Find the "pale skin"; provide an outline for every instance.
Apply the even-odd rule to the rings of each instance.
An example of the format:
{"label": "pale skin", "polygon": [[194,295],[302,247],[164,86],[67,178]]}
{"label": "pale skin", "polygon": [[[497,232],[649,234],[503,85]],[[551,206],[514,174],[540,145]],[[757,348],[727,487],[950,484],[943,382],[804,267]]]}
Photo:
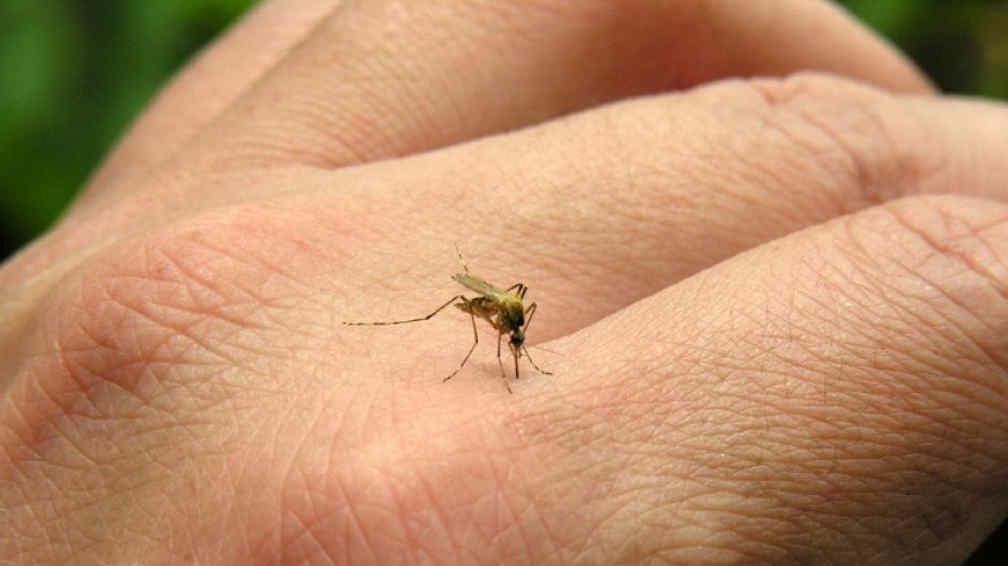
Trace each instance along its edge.
{"label": "pale skin", "polygon": [[[1008,138],[1008,109],[997,103],[940,97],[900,55],[827,5],[814,1],[728,2],[408,3],[281,0],[265,4],[195,61],[146,112],[57,227],[0,268],[0,562],[58,564],[421,564],[541,564],[740,563],[951,564],[965,559],[1008,512]],[[489,344],[447,384],[442,381],[471,343],[470,315],[450,309],[426,322],[362,331],[339,322],[421,316],[454,294],[452,244],[456,241],[488,281],[528,283],[539,306],[526,342],[554,375],[524,374],[506,394]]]}

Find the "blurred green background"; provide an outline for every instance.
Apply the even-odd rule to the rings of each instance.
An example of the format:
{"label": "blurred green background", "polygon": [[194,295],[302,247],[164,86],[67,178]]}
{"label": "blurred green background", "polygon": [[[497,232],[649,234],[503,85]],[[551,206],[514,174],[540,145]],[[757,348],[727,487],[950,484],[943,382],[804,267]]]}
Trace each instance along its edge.
{"label": "blurred green background", "polygon": [[174,71],[178,70],[195,52],[253,4],[254,0],[0,0],[0,187],[0,259],[28,242],[52,223],[120,135]]}
{"label": "blurred green background", "polygon": [[[255,0],[1,0],[0,5],[0,219],[0,260],[49,227],[133,117],[141,110],[157,90],[192,54],[253,4]],[[1008,99],[1008,2],[973,0],[850,0],[841,3],[904,49],[945,91]],[[1008,535],[1003,527],[969,564],[1008,564]]]}
{"label": "blurred green background", "polygon": [[[109,148],[156,91],[193,53],[256,2],[249,0],[1,0],[0,5],[0,141],[0,260],[50,226]],[[850,0],[842,3],[907,51],[945,91],[978,94],[1005,99],[1008,95],[1008,3],[1002,1],[894,0]]]}

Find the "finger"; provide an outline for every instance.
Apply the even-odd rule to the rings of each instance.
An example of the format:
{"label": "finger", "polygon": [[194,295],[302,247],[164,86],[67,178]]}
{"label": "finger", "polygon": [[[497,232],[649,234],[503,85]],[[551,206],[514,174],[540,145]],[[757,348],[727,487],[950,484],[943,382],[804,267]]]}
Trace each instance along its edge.
{"label": "finger", "polygon": [[[394,241],[397,251],[350,267],[357,285],[394,280],[399,287],[379,286],[387,292],[422,291],[434,280],[458,267],[446,251],[457,241],[478,264],[481,275],[499,283],[522,278],[553,306],[540,312],[535,336],[545,338],[569,332],[739,252],[792,231],[883,201],[909,194],[953,192],[1003,198],[1007,168],[1003,160],[1008,113],[997,104],[895,96],[834,77],[804,74],[782,81],[724,82],[681,94],[628,101],[507,135],[416,157],[339,172],[297,171],[295,206],[313,210],[314,220],[297,219],[308,240],[316,224],[320,246],[332,246],[326,226],[341,224],[340,233],[355,232],[369,250],[381,249],[375,239]],[[194,213],[184,190],[139,202],[124,215],[86,224],[82,229],[120,234],[151,230],[147,214],[160,205],[174,211],[168,218]],[[75,242],[50,241],[48,253],[19,257],[26,273],[49,266],[53,257],[65,258]],[[269,175],[243,178],[234,190],[268,194],[294,185]],[[429,258],[411,281],[398,275],[419,257]],[[269,222],[296,212],[280,205]],[[385,300],[381,293],[369,293],[378,302]]]}
{"label": "finger", "polygon": [[[554,359],[556,377],[523,382],[515,395],[541,394],[530,414],[551,416],[545,419],[517,415],[503,429],[523,431],[519,443],[550,454],[551,474],[608,489],[595,491],[597,504],[579,500],[580,515],[605,518],[591,533],[613,528],[598,540],[621,540],[618,548],[650,557],[652,552],[710,552],[718,556],[744,555],[752,563],[806,562],[876,564],[961,563],[1008,512],[1008,307],[1008,205],[987,200],[958,197],[913,197],[833,221],[740,255],[553,345],[566,355]],[[541,521],[560,520],[574,502],[559,495],[547,506],[536,507]],[[605,562],[634,563],[632,556],[608,556]],[[619,495],[632,491],[632,507]],[[549,479],[528,469],[523,476]],[[584,493],[572,485],[562,494]]]}
{"label": "finger", "polygon": [[[404,248],[400,260],[375,254],[372,265],[354,265],[354,273],[368,282],[398,281],[392,292],[417,292],[456,267],[450,260],[450,242],[460,242],[477,273],[504,286],[520,279],[531,286],[530,299],[547,304],[537,314],[534,340],[565,334],[749,248],[826,220],[903,196],[927,193],[957,193],[1008,200],[1008,167],[1002,157],[1007,150],[1008,110],[997,104],[896,96],[826,76],[805,75],[784,81],[731,82],[702,88],[684,95],[637,100],[586,113],[538,128],[397,164],[394,174],[345,195],[326,195],[315,208],[344,210],[371,250],[386,240]],[[417,257],[445,259],[415,270],[415,282],[394,277]],[[520,163],[522,168],[501,178],[496,163]],[[377,203],[366,208],[382,214],[359,213],[362,199]],[[400,187],[411,187],[411,201],[399,199]]]}
{"label": "finger", "polygon": [[[427,5],[404,6],[382,2],[354,3],[337,12],[196,142],[191,136],[247,88],[247,80],[229,81],[219,97],[206,94],[219,88],[209,77],[235,74],[245,80],[272,63],[276,56],[244,57],[263,33],[284,49],[327,10],[325,3],[311,3],[299,25],[272,26],[273,18],[303,13],[269,5],[210,54],[161,101],[133,142],[124,143],[118,157],[60,229],[70,243],[123,234],[123,225],[136,222],[149,229],[152,219],[169,220],[200,206],[218,205],[256,193],[289,190],[290,184],[267,178],[269,188],[258,187],[249,163],[264,165],[279,160],[336,166],[432,148],[491,132],[515,128],[610,99],[696,83],[725,75],[782,73],[806,67],[834,70],[900,90],[927,90],[926,82],[898,54],[827,4],[792,0],[770,12],[732,2],[615,4],[601,1],[568,4],[548,10],[517,2],[485,7],[478,3]],[[191,108],[198,116],[181,122],[174,135],[156,125],[173,121],[177,113]],[[825,40],[845,48],[822,51],[804,48],[808,42]],[[120,164],[136,163],[134,176],[114,175]],[[164,161],[189,140],[186,152],[171,165]],[[128,206],[120,204],[124,195],[139,193],[145,196]],[[745,31],[762,21],[769,34]],[[56,256],[65,255],[64,244],[53,245]],[[165,165],[160,175],[150,170],[157,162]],[[293,31],[270,36],[277,28]]]}
{"label": "finger", "polygon": [[126,134],[91,180],[90,186],[76,203],[78,207],[87,207],[93,195],[107,185],[118,183],[121,188],[136,186],[152,168],[185,145],[201,128],[218,115],[309,33],[312,28],[338,4],[338,0],[270,0],[255,8],[228,32],[201,54],[169,84]]}
{"label": "finger", "polygon": [[[784,73],[803,68],[827,69],[899,90],[926,91],[927,83],[913,67],[882,42],[827,3],[792,0],[768,10],[762,4],[727,2],[656,3],[643,1],[630,4],[600,1],[544,5],[525,2],[407,4],[387,2],[355,2],[336,12],[212,127],[183,161],[203,162],[214,168],[291,163],[335,167],[417,152],[496,132],[513,129],[615,98],[691,85],[725,76]],[[830,44],[828,51],[811,47]]]}
{"label": "finger", "polygon": [[[360,2],[338,13],[231,114],[224,127],[224,137],[239,131],[239,142],[255,146],[242,148],[265,159],[282,159],[332,167],[410,153],[524,125],[605,100],[701,82],[728,75],[781,73],[803,68],[822,68],[861,77],[900,89],[923,89],[925,85],[913,68],[860,27],[822,3],[788,2],[781,11],[730,2],[621,4],[605,1],[536,7],[527,3],[412,5]],[[804,48],[825,41],[844,48],[816,52]]]}

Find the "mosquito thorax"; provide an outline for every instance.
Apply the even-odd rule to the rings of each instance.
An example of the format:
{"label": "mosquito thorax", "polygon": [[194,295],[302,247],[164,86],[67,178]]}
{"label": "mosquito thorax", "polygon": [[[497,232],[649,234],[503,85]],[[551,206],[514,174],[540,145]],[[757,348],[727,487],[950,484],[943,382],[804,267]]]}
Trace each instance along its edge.
{"label": "mosquito thorax", "polygon": [[502,301],[500,305],[500,311],[506,321],[508,326],[512,329],[519,329],[525,325],[524,306],[520,300],[514,300]]}

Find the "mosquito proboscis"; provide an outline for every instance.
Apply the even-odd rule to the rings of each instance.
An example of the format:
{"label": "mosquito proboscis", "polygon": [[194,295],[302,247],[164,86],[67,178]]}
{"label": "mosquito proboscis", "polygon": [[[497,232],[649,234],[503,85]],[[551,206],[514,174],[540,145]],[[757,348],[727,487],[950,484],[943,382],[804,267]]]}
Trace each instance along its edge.
{"label": "mosquito proboscis", "polygon": [[343,322],[349,326],[376,326],[395,325],[427,321],[451,305],[470,315],[474,342],[457,368],[444,378],[442,382],[447,382],[463,369],[479,342],[476,318],[482,318],[498,332],[497,349],[497,358],[506,389],[511,393],[501,357],[501,341],[506,334],[509,338],[508,345],[513,355],[516,381],[520,376],[518,360],[523,354],[538,372],[545,375],[553,375],[538,366],[531,357],[525,344],[526,333],[538,305],[534,301],[526,306],[524,301],[528,288],[524,283],[517,283],[503,290],[470,272],[460,250],[455,247],[464,272],[454,274],[451,279],[478,295],[471,298],[461,294],[454,296],[426,316],[404,320],[369,322]]}

